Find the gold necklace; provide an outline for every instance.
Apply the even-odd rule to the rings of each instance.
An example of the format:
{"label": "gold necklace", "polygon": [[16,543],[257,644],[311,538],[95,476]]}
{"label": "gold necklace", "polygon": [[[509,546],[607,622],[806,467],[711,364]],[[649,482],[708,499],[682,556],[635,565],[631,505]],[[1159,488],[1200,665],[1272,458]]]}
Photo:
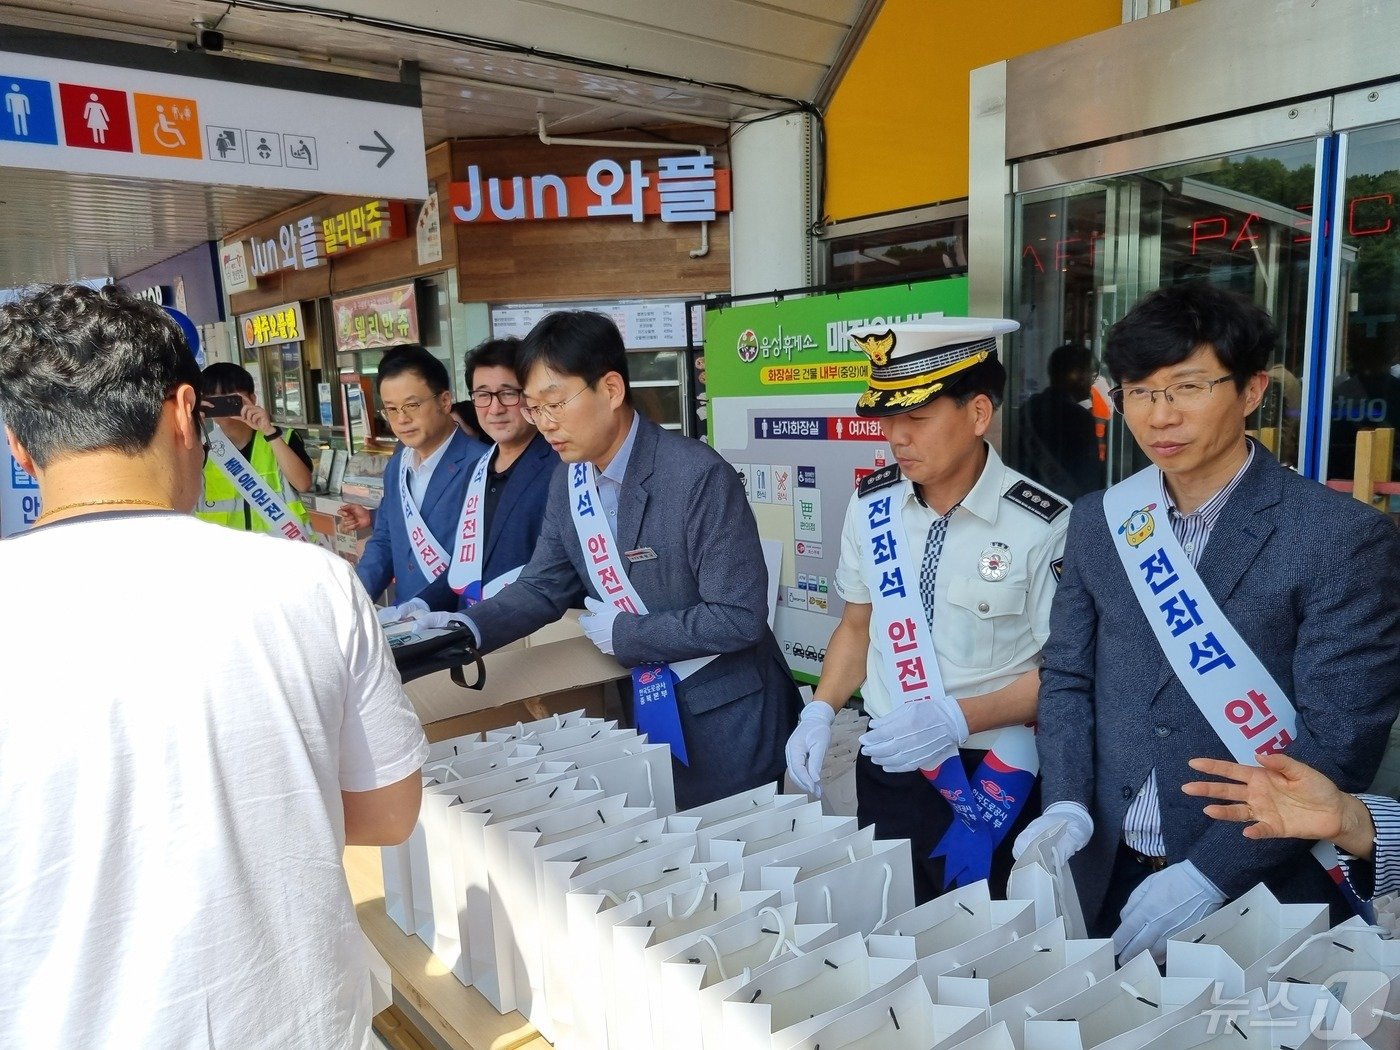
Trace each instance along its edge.
{"label": "gold necklace", "polygon": [[101,506],[144,506],[167,510],[173,509],[167,504],[153,501],[135,499],[107,499],[76,502],[45,510],[35,519],[36,523],[44,519],[63,512],[79,508]]}

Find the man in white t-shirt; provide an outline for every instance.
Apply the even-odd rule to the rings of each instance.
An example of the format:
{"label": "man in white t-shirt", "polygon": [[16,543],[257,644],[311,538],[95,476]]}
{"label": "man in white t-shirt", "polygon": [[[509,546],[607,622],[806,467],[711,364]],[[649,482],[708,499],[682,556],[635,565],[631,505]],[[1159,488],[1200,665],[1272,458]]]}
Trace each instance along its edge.
{"label": "man in white t-shirt", "polygon": [[44,511],[31,531],[0,543],[0,682],[0,1012],[6,1044],[27,1047],[369,1047],[370,1002],[365,949],[341,866],[344,845],[399,843],[415,824],[427,748],[368,598],[347,564],[314,547],[221,528],[192,518],[203,465],[196,364],[179,330],[159,308],[114,290],[54,285],[0,307],[0,404],[14,457],[39,480]]}

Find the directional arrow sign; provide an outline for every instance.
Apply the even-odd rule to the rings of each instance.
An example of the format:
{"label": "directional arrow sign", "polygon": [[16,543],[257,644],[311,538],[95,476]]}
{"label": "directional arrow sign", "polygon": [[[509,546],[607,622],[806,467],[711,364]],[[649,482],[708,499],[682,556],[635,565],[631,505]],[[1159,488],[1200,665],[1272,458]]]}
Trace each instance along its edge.
{"label": "directional arrow sign", "polygon": [[377,129],[372,132],[381,145],[360,145],[359,150],[365,151],[379,152],[383,154],[375,168],[382,168],[387,161],[394,155],[395,151],[393,147]]}
{"label": "directional arrow sign", "polygon": [[[0,114],[0,166],[385,198],[423,199],[428,193],[419,86],[313,72],[196,53],[153,48],[0,26],[0,90],[10,102]],[[397,145],[391,145],[379,128],[390,128]]]}

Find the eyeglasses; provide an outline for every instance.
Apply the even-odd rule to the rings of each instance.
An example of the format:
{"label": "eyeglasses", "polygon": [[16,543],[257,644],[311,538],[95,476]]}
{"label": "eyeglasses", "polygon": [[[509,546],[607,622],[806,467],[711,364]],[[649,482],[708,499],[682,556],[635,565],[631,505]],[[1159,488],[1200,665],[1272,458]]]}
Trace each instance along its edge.
{"label": "eyeglasses", "polygon": [[1156,389],[1137,386],[1125,388],[1121,386],[1115,387],[1109,391],[1109,396],[1115,408],[1121,413],[1131,410],[1141,410],[1155,404],[1159,394],[1164,396],[1168,405],[1188,410],[1197,407],[1206,401],[1217,384],[1233,379],[1232,373],[1207,381],[1184,381]]}
{"label": "eyeglasses", "polygon": [[410,419],[417,415],[424,405],[432,402],[422,399],[417,399],[404,402],[400,406],[383,405],[385,416],[391,419],[398,415],[404,419]]}
{"label": "eyeglasses", "polygon": [[542,418],[552,423],[558,423],[561,410],[592,386],[586,385],[573,395],[561,401],[537,404],[532,406],[527,403],[522,403],[522,413],[530,423],[535,424]]}
{"label": "eyeglasses", "polygon": [[522,397],[522,391],[514,388],[508,388],[498,391],[492,391],[483,389],[472,392],[471,397],[472,403],[479,409],[488,410],[494,398],[503,407],[510,408],[520,404]]}

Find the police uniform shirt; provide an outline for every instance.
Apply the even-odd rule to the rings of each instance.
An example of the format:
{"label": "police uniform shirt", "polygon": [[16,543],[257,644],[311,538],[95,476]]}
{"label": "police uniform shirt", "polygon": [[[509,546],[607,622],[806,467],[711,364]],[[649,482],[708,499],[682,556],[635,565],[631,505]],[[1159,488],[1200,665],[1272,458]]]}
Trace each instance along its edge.
{"label": "police uniform shirt", "polygon": [[[933,639],[945,690],[953,698],[967,698],[998,690],[1039,665],[1039,653],[1049,633],[1050,610],[1057,582],[1053,566],[1062,556],[1070,509],[1065,501],[1006,467],[994,449],[987,445],[987,460],[980,478],[950,517],[935,579]],[[861,553],[864,518],[859,493],[850,501],[843,526],[841,554],[836,577],[836,591],[844,601],[867,605],[873,601]],[[902,514],[910,550],[903,556],[906,578],[918,578],[931,525],[939,515],[917,498],[912,481],[902,478],[879,492],[892,495]],[[865,708],[872,717],[889,713],[893,705],[881,654],[872,641],[877,626],[872,619],[872,640],[867,659],[867,678],[862,688]],[[1004,578],[979,567],[987,554],[1010,559]],[[986,746],[978,733],[967,746]]]}

